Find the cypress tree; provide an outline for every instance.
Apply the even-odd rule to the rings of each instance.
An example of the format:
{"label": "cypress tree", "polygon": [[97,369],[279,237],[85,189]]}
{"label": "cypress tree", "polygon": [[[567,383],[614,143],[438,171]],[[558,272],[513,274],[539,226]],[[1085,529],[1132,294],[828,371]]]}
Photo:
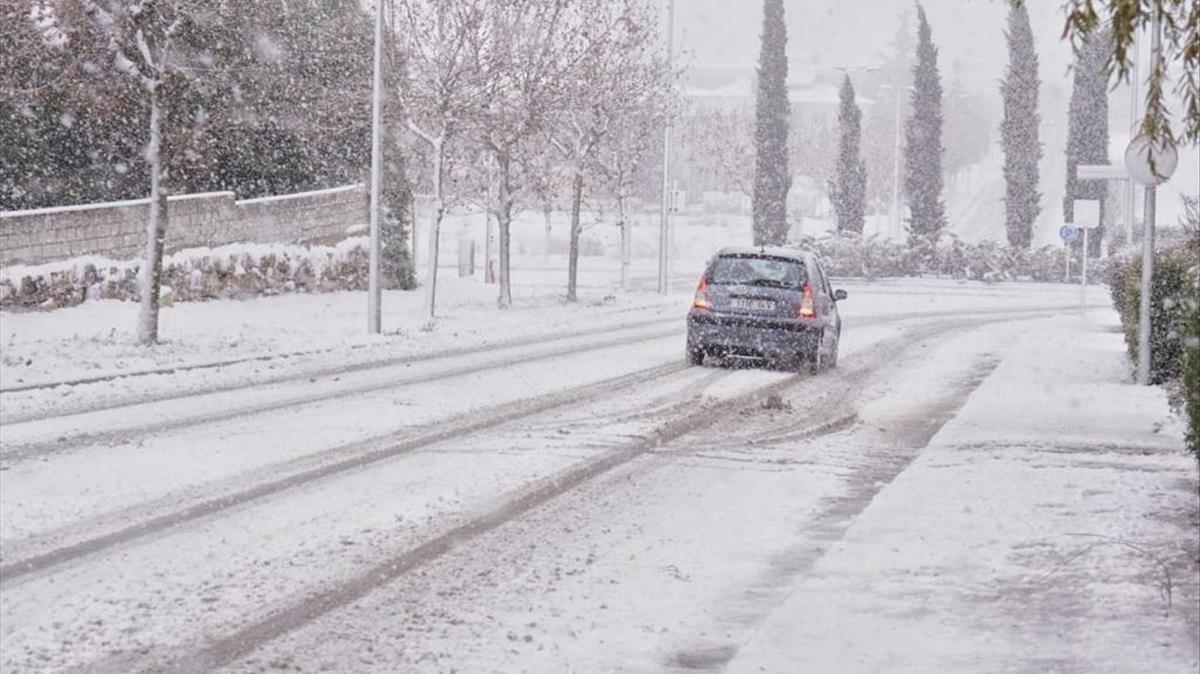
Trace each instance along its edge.
{"label": "cypress tree", "polygon": [[[1111,39],[1108,31],[1098,31],[1087,38],[1074,66],[1072,95],[1069,101],[1066,180],[1063,208],[1064,222],[1074,222],[1073,200],[1078,199],[1099,199],[1101,224],[1106,220],[1106,183],[1102,181],[1077,180],[1077,165],[1107,164],[1109,139],[1108,120],[1108,73],[1106,67],[1107,57],[1111,50]],[[1089,257],[1099,257],[1104,231],[1102,224],[1099,229],[1093,231],[1089,237]]]}
{"label": "cypress tree", "polygon": [[931,29],[922,6],[917,4],[919,24],[916,62],[913,68],[912,113],[906,126],[905,171],[905,191],[910,210],[909,231],[910,246],[924,250],[927,257],[931,257],[939,237],[946,225],[945,207],[942,201],[943,182],[942,167],[942,89],[937,63],[938,49],[933,45]]}
{"label": "cypress tree", "polygon": [[787,196],[791,182],[789,171],[787,146],[790,111],[787,90],[786,27],[782,0],[764,0],[764,20],[758,71],[755,136],[756,158],[752,202],[755,245],[782,244],[787,240],[788,228],[786,208]]}
{"label": "cypress tree", "polygon": [[1038,61],[1027,11],[1024,5],[1015,5],[1010,9],[1006,34],[1009,56],[1009,67],[1001,87],[1004,109],[1004,118],[1001,125],[1001,140],[1005,158],[1003,170],[1006,184],[1005,204],[1007,238],[1010,246],[1029,249],[1032,239],[1033,225],[1040,211],[1040,194],[1038,190],[1038,165],[1042,155],[1042,147],[1038,137],[1040,118],[1038,111]]}
{"label": "cypress tree", "polygon": [[855,92],[848,74],[842,84],[840,92],[840,105],[838,117],[840,130],[839,149],[836,170],[836,182],[831,191],[833,198],[839,232],[861,234],[864,226],[866,191],[866,167],[861,154],[862,112],[855,100]]}
{"label": "cypress tree", "polygon": [[381,273],[386,289],[413,290],[416,286],[416,277],[409,246],[409,235],[412,225],[411,219],[412,187],[408,178],[407,163],[402,137],[395,133],[384,135],[384,178],[381,185],[383,206],[380,227],[381,249]]}

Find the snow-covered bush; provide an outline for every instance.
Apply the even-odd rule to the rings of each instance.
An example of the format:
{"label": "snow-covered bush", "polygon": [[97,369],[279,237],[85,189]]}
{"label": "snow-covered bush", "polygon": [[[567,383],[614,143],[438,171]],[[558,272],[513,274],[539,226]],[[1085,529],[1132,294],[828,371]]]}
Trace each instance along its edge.
{"label": "snow-covered bush", "polygon": [[[1178,380],[1182,374],[1184,341],[1187,334],[1190,309],[1195,300],[1194,262],[1189,251],[1176,248],[1157,251],[1151,295],[1151,382],[1159,385]],[[1141,258],[1133,257],[1115,262],[1110,276],[1113,300],[1122,318],[1126,343],[1131,357],[1135,362],[1138,357],[1138,338],[1141,271]]]}
{"label": "snow-covered bush", "polygon": [[[1189,447],[1200,459],[1200,254],[1200,230],[1197,223],[1191,223],[1189,239],[1157,251],[1151,303],[1151,382],[1168,385],[1174,407],[1185,415],[1188,426],[1186,440]],[[1130,358],[1136,362],[1138,354],[1138,333],[1141,266],[1141,258],[1133,254],[1113,258],[1108,274],[1112,299],[1121,317]]]}
{"label": "snow-covered bush", "polygon": [[[794,244],[820,254],[830,275],[872,278],[929,275],[959,279],[984,281],[1027,280],[1042,282],[1062,281],[1066,252],[1059,246],[1047,246],[1033,251],[1005,246],[992,242],[968,243],[951,235],[944,237],[932,254],[910,248],[907,244],[881,239],[875,236],[861,237],[854,235],[832,234],[817,238],[806,237]],[[1093,272],[1088,276],[1096,282],[1104,282],[1103,264],[1092,260]]]}
{"label": "snow-covered bush", "polygon": [[[309,247],[290,245],[235,244],[215,249],[197,249],[181,251],[164,259],[163,294],[171,302],[247,297],[295,292],[326,292],[366,288],[369,258],[365,238],[354,238],[332,246]],[[76,305],[88,299],[138,300],[140,291],[138,281],[140,260],[120,261],[87,258],[29,268],[7,268],[0,277],[0,307],[56,308]]]}

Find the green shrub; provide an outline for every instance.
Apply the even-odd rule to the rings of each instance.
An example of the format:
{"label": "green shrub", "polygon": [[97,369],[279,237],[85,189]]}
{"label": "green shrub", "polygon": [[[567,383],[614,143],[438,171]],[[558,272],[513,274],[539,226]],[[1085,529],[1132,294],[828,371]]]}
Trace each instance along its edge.
{"label": "green shrub", "polygon": [[[1152,285],[1151,383],[1170,385],[1173,406],[1183,414],[1187,423],[1186,444],[1200,460],[1200,234],[1193,231],[1188,239],[1156,254],[1154,281]],[[1126,342],[1131,359],[1136,362],[1138,355],[1138,334],[1141,268],[1141,258],[1114,257],[1110,261],[1107,273],[1113,303],[1121,317]]]}
{"label": "green shrub", "polygon": [[[1189,329],[1189,308],[1194,301],[1195,289],[1193,277],[1194,262],[1185,250],[1175,249],[1156,252],[1155,270],[1151,291],[1151,383],[1161,384],[1178,379],[1182,375],[1184,342]],[[1141,272],[1142,264],[1140,259],[1134,258],[1126,263],[1114,266],[1124,270],[1121,288],[1111,290],[1115,305],[1121,315],[1127,345],[1132,360],[1137,362]]]}
{"label": "green shrub", "polygon": [[[1186,439],[1187,444],[1200,460],[1200,301],[1193,301],[1188,320],[1188,332],[1185,336],[1184,358],[1182,384],[1183,394],[1183,411],[1188,423]],[[1200,293],[1200,288],[1193,289]]]}

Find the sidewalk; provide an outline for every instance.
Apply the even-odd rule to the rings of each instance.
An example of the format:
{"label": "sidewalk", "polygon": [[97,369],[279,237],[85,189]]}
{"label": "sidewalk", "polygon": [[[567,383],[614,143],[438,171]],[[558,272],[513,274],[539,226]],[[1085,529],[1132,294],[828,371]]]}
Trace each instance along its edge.
{"label": "sidewalk", "polygon": [[1112,311],[1096,311],[1085,323],[1076,316],[1042,322],[1003,352],[1001,363],[907,470],[886,487],[747,642],[727,668],[727,672],[1200,672],[1200,623],[1197,461],[1183,450],[1181,423],[1170,417],[1163,390],[1128,384],[1128,365]]}

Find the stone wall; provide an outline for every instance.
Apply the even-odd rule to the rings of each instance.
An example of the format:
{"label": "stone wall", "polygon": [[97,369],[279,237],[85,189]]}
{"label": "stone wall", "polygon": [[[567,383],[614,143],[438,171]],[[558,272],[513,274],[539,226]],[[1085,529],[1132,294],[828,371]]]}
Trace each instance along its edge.
{"label": "stone wall", "polygon": [[[368,203],[364,186],[359,184],[319,191],[237,201],[233,193],[223,192],[175,196],[168,200],[169,223],[166,242],[167,252],[196,247],[215,246],[238,242],[287,243],[329,242],[345,237],[349,229],[368,222]],[[0,266],[35,264],[88,255],[129,260],[140,255],[145,243],[149,199],[139,200],[20,211],[0,212]]]}

